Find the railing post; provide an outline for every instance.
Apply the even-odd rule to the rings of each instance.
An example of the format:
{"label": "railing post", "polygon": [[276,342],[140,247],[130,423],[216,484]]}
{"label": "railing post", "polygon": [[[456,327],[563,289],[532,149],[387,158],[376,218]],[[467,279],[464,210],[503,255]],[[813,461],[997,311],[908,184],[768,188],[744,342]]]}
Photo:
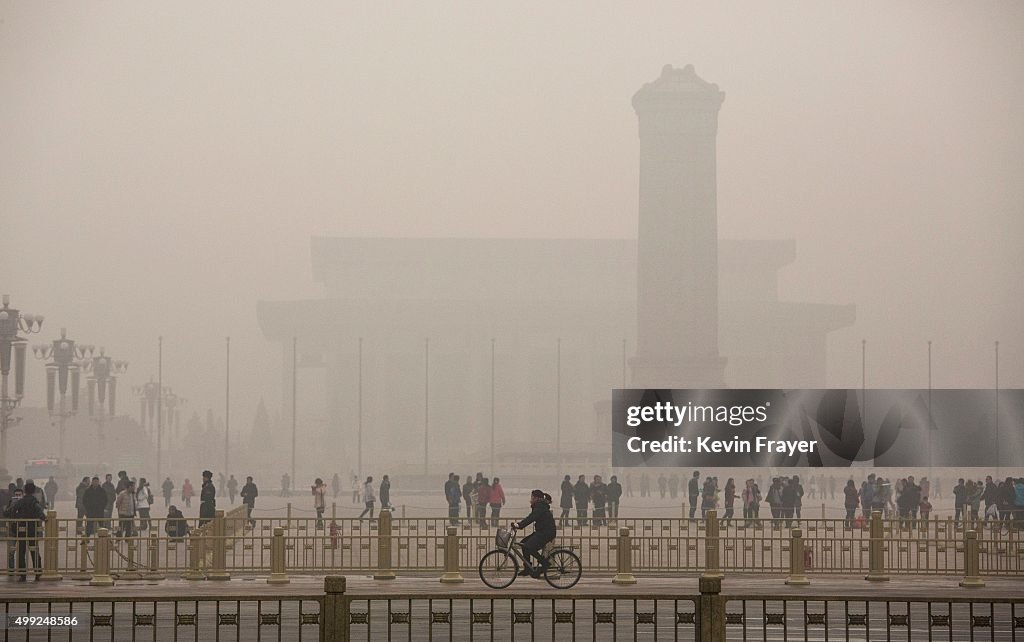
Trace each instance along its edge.
{"label": "railing post", "polygon": [[377,551],[378,557],[378,562],[376,571],[373,578],[379,580],[391,580],[395,579],[395,575],[392,569],[391,548],[392,550],[392,533],[391,524],[392,520],[390,510],[381,509],[378,518],[378,537],[377,535],[378,547]]}
{"label": "railing post", "polygon": [[159,553],[159,540],[156,530],[150,532],[148,539],[148,545],[147,549],[148,559],[148,571],[143,577],[148,580],[161,580],[165,579],[165,575],[160,572]]}
{"label": "railing post", "polygon": [[401,518],[405,519],[406,517],[406,505],[403,504],[401,507]]}
{"label": "railing post", "polygon": [[790,573],[785,583],[788,585],[801,586],[811,584],[805,573],[804,544],[802,536],[802,532],[800,528],[794,528],[791,532],[790,555]]}
{"label": "railing post", "polygon": [[890,578],[884,573],[884,541],[883,528],[880,511],[872,511],[871,515],[869,535],[869,572],[865,579],[869,581],[888,581]]}
{"label": "railing post", "polygon": [[616,554],[616,574],[612,581],[615,584],[627,585],[636,584],[637,580],[632,572],[632,553],[630,529],[622,526],[619,531]]}
{"label": "railing post", "polygon": [[824,502],[821,505],[821,518],[824,520],[826,517],[826,506]]}
{"label": "railing post", "polygon": [[91,538],[83,534],[79,536],[79,570],[75,573],[69,576],[71,580],[89,580],[92,576],[88,568],[88,544]]}
{"label": "railing post", "polygon": [[110,557],[111,553],[110,536],[109,530],[105,528],[98,529],[96,537],[94,567],[94,571],[89,583],[92,586],[96,586],[109,587],[114,585],[114,581],[110,573]]}
{"label": "railing post", "polygon": [[707,511],[705,517],[705,569],[701,577],[704,578],[718,578],[720,579],[724,577],[720,567],[720,561],[719,550],[720,546],[719,527],[716,510],[712,509]]}
{"label": "railing post", "polygon": [[980,554],[978,540],[978,533],[974,530],[970,530],[965,533],[964,561],[965,559],[965,577],[959,584],[960,587],[969,588],[977,588],[984,587],[985,583],[980,576]]}
{"label": "railing post", "polygon": [[205,580],[205,574],[202,570],[205,556],[205,537],[202,532],[202,528],[197,528],[189,538],[189,567],[181,577],[186,580]]}
{"label": "railing post", "polygon": [[267,584],[286,584],[290,582],[285,569],[285,550],[284,529],[280,527],[275,527],[273,533],[271,548],[271,574],[267,580]]}
{"label": "railing post", "polygon": [[345,595],[346,587],[346,578],[342,576],[326,576],[324,582],[325,594],[322,617],[320,621],[321,631],[320,640],[324,642],[350,642],[350,599]]}
{"label": "railing post", "polygon": [[286,530],[292,533],[292,506],[291,502],[288,502],[286,508]]}
{"label": "railing post", "polygon": [[139,571],[137,561],[137,538],[133,536],[126,537],[127,544],[126,569],[119,577],[119,579],[133,581],[142,579],[142,575]]}
{"label": "railing post", "polygon": [[42,573],[39,577],[39,581],[59,581],[63,577],[57,573],[58,564],[58,554],[59,549],[58,528],[56,511],[50,509],[46,514],[42,566]]}
{"label": "railing post", "polygon": [[726,641],[725,610],[725,598],[720,594],[722,579],[717,577],[699,577],[699,584],[700,595],[697,607],[699,641],[722,642]]}
{"label": "railing post", "polygon": [[444,546],[444,572],[440,579],[440,583],[462,583],[464,579],[459,570],[459,540],[457,527],[447,525]]}
{"label": "railing post", "polygon": [[226,569],[226,530],[225,515],[222,509],[215,510],[215,516],[212,523],[212,546],[212,559],[211,570],[206,579],[217,581],[230,580],[230,574]]}

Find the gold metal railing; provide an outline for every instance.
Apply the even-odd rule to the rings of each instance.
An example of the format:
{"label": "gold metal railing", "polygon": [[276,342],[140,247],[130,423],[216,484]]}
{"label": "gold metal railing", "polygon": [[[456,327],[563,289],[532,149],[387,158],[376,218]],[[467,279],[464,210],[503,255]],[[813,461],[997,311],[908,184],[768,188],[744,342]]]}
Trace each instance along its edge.
{"label": "gold metal railing", "polygon": [[[621,529],[628,529],[629,560],[633,573],[705,572],[709,552],[718,554],[718,566],[724,572],[788,574],[793,527],[800,529],[807,573],[869,573],[873,552],[888,574],[964,574],[967,531],[975,533],[980,576],[1024,576],[1024,531],[1002,522],[954,523],[950,520],[918,520],[913,523],[881,519],[880,514],[862,524],[830,519],[731,521],[673,518],[612,519],[600,525],[574,523],[560,529],[557,544],[576,551],[588,572],[617,572]],[[149,527],[131,538],[117,535],[118,521],[94,520],[94,526],[109,526],[110,575],[144,574],[153,579],[169,575],[212,579],[229,577],[233,573],[269,573],[273,571],[274,534],[279,528],[284,568],[293,573],[323,573],[355,571],[379,574],[382,557],[388,570],[384,575],[440,571],[445,565],[448,528],[456,529],[458,567],[471,570],[493,545],[494,528],[475,521],[459,521],[454,527],[444,518],[396,518],[386,511],[372,519],[326,518],[320,529],[313,517],[255,518],[250,523],[242,506],[223,513],[202,527],[190,519],[191,535],[181,538],[167,536],[165,519],[151,517]],[[88,524],[76,519],[61,519],[51,512],[44,524],[36,523],[34,537],[28,524],[12,520],[0,520],[0,541],[8,554],[7,575],[36,572],[19,566],[18,551],[24,547],[27,566],[36,550],[42,558],[41,575],[46,580],[92,577],[98,537],[85,535]]]}

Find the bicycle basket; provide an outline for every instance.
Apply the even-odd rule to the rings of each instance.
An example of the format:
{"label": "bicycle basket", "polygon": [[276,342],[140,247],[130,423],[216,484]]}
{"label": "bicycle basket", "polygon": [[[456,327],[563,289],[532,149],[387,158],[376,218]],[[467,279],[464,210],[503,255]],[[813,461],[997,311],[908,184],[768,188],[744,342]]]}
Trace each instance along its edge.
{"label": "bicycle basket", "polygon": [[496,532],[495,541],[498,548],[504,549],[508,548],[511,541],[511,533],[507,529],[499,527]]}

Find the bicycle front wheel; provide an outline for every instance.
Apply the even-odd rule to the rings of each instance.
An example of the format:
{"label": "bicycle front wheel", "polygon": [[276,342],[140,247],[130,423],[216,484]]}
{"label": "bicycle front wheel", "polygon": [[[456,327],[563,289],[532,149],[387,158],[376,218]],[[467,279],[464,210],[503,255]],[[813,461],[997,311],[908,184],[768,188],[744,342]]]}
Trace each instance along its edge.
{"label": "bicycle front wheel", "polygon": [[556,549],[548,558],[549,564],[544,574],[546,581],[553,587],[557,589],[568,589],[576,585],[582,574],[582,564],[580,559],[574,552],[564,549]]}
{"label": "bicycle front wheel", "polygon": [[514,555],[505,550],[496,549],[487,553],[481,560],[479,566],[479,574],[482,581],[489,587],[493,589],[505,589],[515,581],[519,571],[518,563]]}

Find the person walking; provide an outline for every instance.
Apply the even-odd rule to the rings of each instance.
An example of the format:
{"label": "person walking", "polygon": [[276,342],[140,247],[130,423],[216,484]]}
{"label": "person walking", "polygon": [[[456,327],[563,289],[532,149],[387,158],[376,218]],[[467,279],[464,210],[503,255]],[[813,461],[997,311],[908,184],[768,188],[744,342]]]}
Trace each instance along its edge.
{"label": "person walking", "polygon": [[241,499],[246,508],[247,519],[251,528],[255,528],[256,523],[252,516],[255,505],[255,501],[258,494],[258,489],[253,480],[253,476],[247,476],[246,482],[241,491]]}
{"label": "person walking", "polygon": [[200,492],[200,503],[199,520],[198,525],[201,527],[214,518],[216,510],[216,488],[212,480],[213,474],[208,470],[204,470],[202,474],[203,480]]}
{"label": "person walking", "polygon": [[164,500],[165,500],[165,508],[169,507],[172,495],[174,489],[174,485],[169,475],[162,484],[161,488]]}
{"label": "person walking", "polygon": [[218,482],[217,487],[219,490],[219,494],[218,496],[222,497],[225,495],[226,485],[226,481],[225,476],[223,472],[218,472]]}
{"label": "person walking", "polygon": [[364,509],[358,518],[360,519],[368,515],[371,520],[374,516],[374,505],[376,500],[373,485],[373,480],[372,476],[368,476],[364,484],[362,491],[362,497],[364,501],[365,508]]}
{"label": "person walking", "polygon": [[324,528],[323,515],[325,508],[325,500],[327,488],[322,479],[317,477],[312,487],[313,505],[316,515],[315,530],[321,530]]}
{"label": "person walking", "polygon": [[488,501],[491,509],[491,526],[497,528],[500,516],[500,512],[506,501],[504,491],[499,478],[495,477],[491,485]]}
{"label": "person walking", "polygon": [[333,497],[336,501],[341,489],[341,485],[339,473],[335,473],[332,478],[331,487],[332,487]]}
{"label": "person walking", "polygon": [[189,479],[185,478],[183,483],[182,490],[182,500],[184,503],[185,507],[191,507],[191,500],[194,495],[194,489]]}
{"label": "person walking", "polygon": [[238,488],[238,482],[232,473],[226,483],[227,485],[227,490],[230,504],[233,505],[237,494]]}
{"label": "person walking", "polygon": [[590,499],[590,488],[585,480],[585,475],[579,475],[578,480],[573,489],[573,493],[577,514],[578,523],[580,527],[586,526],[587,521],[588,506]]}
{"label": "person walking", "polygon": [[118,515],[119,525],[116,536],[122,538],[135,536],[134,525],[134,519],[137,513],[137,504],[135,484],[129,480],[124,485],[122,490],[118,493],[115,501],[115,505]]}
{"label": "person walking", "polygon": [[290,497],[290,487],[291,481],[289,475],[286,473],[281,476],[281,488],[280,497]]}
{"label": "person walking", "polygon": [[44,509],[53,508],[57,500],[58,489],[58,485],[53,476],[51,474],[43,488],[46,500],[46,504],[44,505]]}
{"label": "person walking", "polygon": [[733,478],[728,478],[724,490],[724,503],[725,511],[723,520],[725,524],[729,524],[734,515],[734,506],[737,496],[735,482]]}
{"label": "person walking", "polygon": [[618,481],[616,475],[612,475],[607,486],[607,509],[608,517],[614,519],[618,518],[620,499],[622,495],[622,487]]}
{"label": "person walking", "polygon": [[136,492],[136,508],[138,516],[140,520],[139,526],[140,532],[147,532],[150,527],[150,513],[154,498],[148,482],[145,478],[140,478],[138,484]]}
{"label": "person walking", "polygon": [[382,476],[382,480],[379,487],[379,497],[382,509],[391,510],[392,506],[390,500],[390,493],[391,483],[388,475],[386,474]]}
{"label": "person walking", "polygon": [[565,475],[560,488],[560,505],[561,511],[559,519],[560,525],[564,528],[568,519],[573,506],[574,490],[570,475]]}
{"label": "person walking", "polygon": [[105,489],[101,485],[98,475],[91,478],[90,486],[83,493],[83,506],[85,513],[85,532],[86,536],[91,536],[95,532],[106,516],[107,496]]}

